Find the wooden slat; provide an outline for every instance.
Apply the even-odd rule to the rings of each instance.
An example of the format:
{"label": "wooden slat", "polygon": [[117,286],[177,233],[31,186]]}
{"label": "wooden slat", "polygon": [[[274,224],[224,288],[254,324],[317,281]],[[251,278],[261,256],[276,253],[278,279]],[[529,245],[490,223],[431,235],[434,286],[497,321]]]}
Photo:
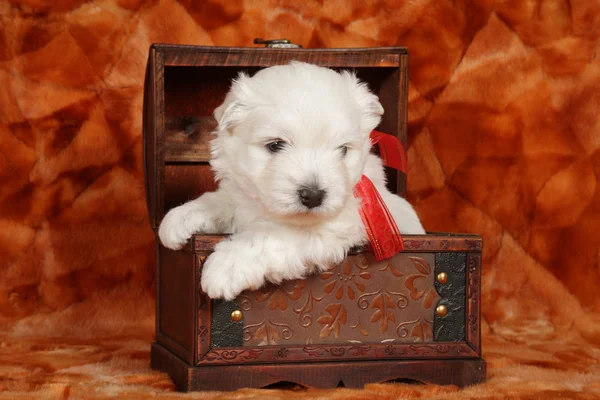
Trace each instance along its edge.
{"label": "wooden slat", "polygon": [[212,133],[216,127],[216,122],[212,116],[202,116],[198,117],[175,117],[167,118],[165,126],[166,131],[165,156],[165,162],[208,162],[210,159],[210,147],[209,142],[212,138]]}
{"label": "wooden slat", "polygon": [[406,49],[397,47],[353,49],[278,49],[257,47],[253,48],[236,48],[193,46],[165,45],[153,45],[153,47],[163,52],[165,56],[165,65],[170,66],[267,66],[284,64],[292,60],[298,60],[320,65],[332,67],[387,67],[398,66],[400,62],[400,55],[406,54]]}
{"label": "wooden slat", "polygon": [[[476,235],[460,235],[444,233],[430,233],[425,235],[403,235],[403,239],[405,248],[404,252],[459,252],[482,251],[483,241],[482,236]],[[185,250],[203,254],[214,252],[214,246],[221,241],[227,239],[230,235],[210,235],[196,234],[188,244]],[[368,252],[373,252],[369,246],[365,246],[361,251]]]}
{"label": "wooden slat", "polygon": [[481,353],[481,272],[481,252],[468,253],[467,260],[467,274],[466,297],[466,307],[467,311],[466,326],[466,332],[467,342],[479,356]]}
{"label": "wooden slat", "polygon": [[206,192],[211,191],[215,191],[217,187],[214,176],[209,164],[203,163],[194,163],[192,164],[167,164],[165,167],[165,197],[164,202],[165,212],[186,202],[194,199]]}
{"label": "wooden slat", "polygon": [[[399,379],[410,381],[443,385],[455,385],[461,387],[484,382],[486,374],[486,362],[479,358],[466,359],[388,360],[367,360],[319,362],[310,359],[303,362],[281,363],[278,359],[270,364],[248,365],[206,365],[191,367],[157,343],[153,343],[151,351],[151,367],[168,373],[180,391],[231,391],[243,388],[261,388],[281,382],[292,382],[306,387],[319,388],[336,388],[341,381],[347,388],[363,388],[366,384],[384,382]],[[228,355],[234,354],[231,350]]]}
{"label": "wooden slat", "polygon": [[165,150],[164,143],[165,101],[164,58],[163,54],[156,52],[154,62],[154,97],[155,101],[153,114],[155,119],[154,124],[155,168],[154,176],[155,182],[154,212],[152,222],[154,229],[158,229],[158,225],[162,219],[165,211],[164,207],[165,187],[164,156]]}
{"label": "wooden slat", "polygon": [[151,226],[155,229],[156,223],[156,198],[157,194],[156,179],[156,144],[155,95],[155,49],[151,48],[148,57],[144,86],[143,107],[143,162],[145,181],[147,210],[148,210]]}
{"label": "wooden slat", "polygon": [[[479,357],[469,345],[463,342],[429,342],[431,343],[353,344],[286,346],[275,345],[237,348],[213,348],[200,360],[195,364],[199,365],[256,364],[277,362],[282,364],[309,360],[313,362],[336,361],[371,360],[375,359],[398,360],[433,359],[447,358],[452,359],[473,359]],[[285,359],[279,356],[281,349],[285,349],[286,353]]]}
{"label": "wooden slat", "polygon": [[157,304],[157,339],[161,344],[191,364],[194,360],[193,345],[196,337],[194,329],[194,318],[195,314],[194,305],[195,301],[194,282],[195,270],[194,265],[195,255],[183,252],[175,251],[160,247],[158,261],[161,266],[158,271],[157,289],[159,297]]}

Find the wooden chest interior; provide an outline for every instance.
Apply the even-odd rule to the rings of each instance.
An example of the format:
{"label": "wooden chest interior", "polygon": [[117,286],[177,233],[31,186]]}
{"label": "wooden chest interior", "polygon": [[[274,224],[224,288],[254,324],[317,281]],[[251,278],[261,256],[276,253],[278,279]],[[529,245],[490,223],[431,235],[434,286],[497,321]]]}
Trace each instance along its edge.
{"label": "wooden chest interior", "polygon": [[[377,262],[369,248],[358,249],[339,266],[318,276],[244,293],[232,302],[214,301],[206,297],[199,288],[202,263],[224,236],[197,234],[182,251],[171,251],[157,244],[157,294],[156,341],[152,350],[152,367],[167,371],[181,390],[226,390],[241,387],[262,387],[281,381],[291,381],[308,386],[331,387],[340,384],[359,387],[366,383],[402,378],[420,381],[465,385],[481,381],[485,375],[485,364],[481,357],[479,325],[479,281],[482,242],[480,236],[439,234],[404,236],[405,251],[389,260]],[[233,78],[241,71],[252,73],[263,67],[300,60],[334,68],[352,68],[379,97],[386,112],[378,130],[398,136],[406,147],[406,129],[408,54],[401,48],[311,50],[297,49],[236,48],[155,45],[151,48],[147,69],[144,103],[144,161],[150,222],[155,230],[166,211],[217,187],[208,163],[210,135],[216,124],[211,113],[223,100]],[[387,169],[389,189],[401,195],[405,195],[406,175]]]}

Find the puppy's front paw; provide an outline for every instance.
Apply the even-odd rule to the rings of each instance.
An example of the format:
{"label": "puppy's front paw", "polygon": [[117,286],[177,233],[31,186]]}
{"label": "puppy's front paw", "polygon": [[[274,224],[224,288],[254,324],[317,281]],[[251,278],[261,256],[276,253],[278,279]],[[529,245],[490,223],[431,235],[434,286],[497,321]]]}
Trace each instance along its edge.
{"label": "puppy's front paw", "polygon": [[194,232],[189,230],[190,222],[189,220],[190,214],[185,205],[173,209],[168,212],[163,219],[159,227],[158,234],[162,244],[169,249],[178,250],[182,248],[190,238]]}
{"label": "puppy's front paw", "polygon": [[250,289],[254,290],[260,288],[265,282],[264,277],[265,271],[261,264],[254,262],[251,257],[234,251],[217,250],[213,254],[209,256],[203,266],[202,271],[201,284],[203,292],[213,299],[224,299],[228,301],[232,300],[245,290]]}

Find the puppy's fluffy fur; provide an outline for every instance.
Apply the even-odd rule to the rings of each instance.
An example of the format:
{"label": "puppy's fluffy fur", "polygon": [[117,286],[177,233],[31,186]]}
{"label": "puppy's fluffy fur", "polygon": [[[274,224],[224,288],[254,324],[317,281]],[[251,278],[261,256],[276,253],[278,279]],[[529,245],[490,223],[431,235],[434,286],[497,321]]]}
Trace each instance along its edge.
{"label": "puppy's fluffy fur", "polygon": [[373,181],[402,233],[423,234],[424,230],[413,208],[404,199],[387,191],[382,163],[379,158],[369,153],[371,147],[369,134],[379,123],[384,110],[375,95],[349,71],[340,72],[305,63],[293,62],[288,65],[271,67],[262,70],[252,77],[242,74],[235,80],[224,102],[214,113],[218,126],[211,144],[212,157],[211,164],[219,181],[219,189],[169,211],[160,225],[159,236],[164,246],[173,249],[180,249],[195,232],[232,233],[231,238],[218,244],[213,254],[207,259],[202,272],[202,289],[212,298],[232,299],[245,289],[257,289],[267,281],[278,283],[284,280],[300,278],[343,260],[349,248],[367,242],[367,236],[359,214],[360,201],[353,197],[353,188],[364,174]]}

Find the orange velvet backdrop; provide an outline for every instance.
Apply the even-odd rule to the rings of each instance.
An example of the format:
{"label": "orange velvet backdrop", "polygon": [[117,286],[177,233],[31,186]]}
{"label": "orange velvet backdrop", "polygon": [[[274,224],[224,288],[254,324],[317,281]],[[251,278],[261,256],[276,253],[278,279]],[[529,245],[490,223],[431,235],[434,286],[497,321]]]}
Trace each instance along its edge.
{"label": "orange velvet backdrop", "polygon": [[407,46],[411,55],[409,105],[409,194],[428,230],[481,233],[485,240],[483,284],[484,345],[495,335],[518,337],[524,332],[539,332],[540,337],[568,336],[600,344],[600,185],[600,2],[596,0],[375,0],[371,1],[179,0],[144,1],[136,0],[12,0],[0,2],[0,326],[12,334],[91,336],[140,333],[151,335],[153,327],[154,236],[147,221],[141,160],[141,119],[142,87],[148,47],[155,42],[250,47],[254,37],[288,38],[307,47]]}

